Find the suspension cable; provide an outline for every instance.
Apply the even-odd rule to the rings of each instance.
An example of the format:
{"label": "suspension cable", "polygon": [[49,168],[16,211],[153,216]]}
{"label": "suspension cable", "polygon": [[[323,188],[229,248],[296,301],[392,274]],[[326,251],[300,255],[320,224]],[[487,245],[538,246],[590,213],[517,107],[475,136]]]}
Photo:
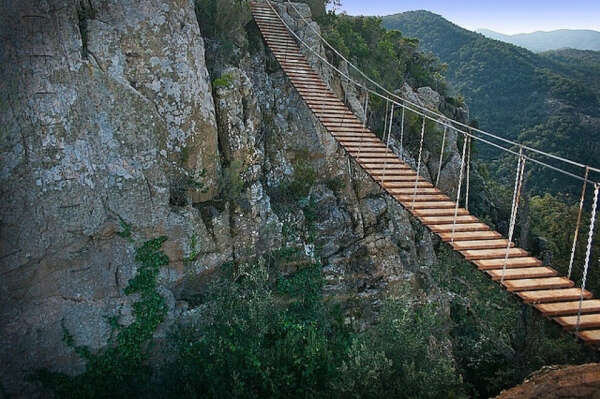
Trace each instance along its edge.
{"label": "suspension cable", "polygon": [[[364,73],[364,72],[351,62],[327,41],[317,29],[304,17],[290,0],[286,2],[291,5],[294,10],[308,27],[317,35],[319,39],[339,57],[356,71],[369,82],[389,96],[398,100],[407,102],[412,106],[429,112],[439,118],[445,118],[445,116],[422,106],[405,99],[390,91]],[[591,167],[568,159],[533,148],[496,135],[477,128],[472,128],[476,132],[498,140],[510,145],[515,146],[523,147],[523,149],[544,156],[575,166],[582,168],[588,167],[595,172],[600,172],[600,169]],[[458,125],[468,129],[470,128],[467,124],[457,121],[453,121]],[[337,70],[334,66],[330,64],[328,60],[324,60],[329,66]],[[273,8],[270,1],[266,2]],[[381,97],[385,96],[375,93]],[[288,25],[285,26],[291,31]],[[321,55],[317,53],[318,57]],[[282,18],[278,15],[281,20]]]}
{"label": "suspension cable", "polygon": [[505,282],[504,281],[506,270],[514,232],[518,210],[521,191],[522,187],[524,172],[526,161],[522,155],[523,149],[520,150],[521,155],[518,162],[517,167],[517,171],[515,179],[515,185],[512,204],[510,220],[508,239],[507,247],[504,261],[503,266],[503,270],[501,279],[501,283]]}
{"label": "suspension cable", "polygon": [[412,209],[414,210],[416,200],[418,184],[420,175],[421,164],[423,147],[424,141],[425,128],[426,120],[427,119],[423,118],[423,122],[421,132],[418,160],[414,190],[412,204]]}
{"label": "suspension cable", "polygon": [[456,228],[459,204],[460,201],[464,170],[465,164],[466,153],[467,139],[466,135],[463,140],[463,146],[462,153],[460,170],[459,177],[459,182],[457,190],[457,194],[455,206],[453,222],[451,239],[451,243],[454,244],[455,232]]}
{"label": "suspension cable", "polygon": [[585,180],[583,184],[582,192],[580,200],[579,208],[576,225],[571,253],[570,258],[568,273],[569,280],[571,277],[574,261],[576,249],[580,228],[581,221],[587,187],[587,180],[589,173],[589,168],[586,168],[585,176]]}
{"label": "suspension cable", "polygon": [[576,329],[576,333],[579,333],[580,321],[581,315],[585,289],[590,257],[592,248],[592,244],[594,233],[598,200],[598,197],[600,189],[600,184],[596,183],[594,189],[594,197],[591,216],[590,223],[590,227],[588,237],[586,253],[580,297],[577,318]]}
{"label": "suspension cable", "polygon": [[439,182],[442,169],[443,158],[445,147],[446,138],[447,132],[447,127],[444,127],[443,137],[442,141],[440,157],[439,162],[439,167],[435,185],[437,187],[439,186]]}
{"label": "suspension cable", "polygon": [[[372,89],[366,89],[372,94],[383,99],[391,101],[397,106],[408,109],[417,114],[425,117],[442,125],[446,125],[437,118],[448,118],[445,116],[390,92],[379,84],[371,79],[330,45],[312,25],[307,20],[289,0],[287,1],[301,18],[333,52],[339,56],[349,65],[357,71],[370,82],[393,98],[387,97]],[[484,135],[493,138],[510,145],[522,147],[523,149],[539,155],[545,156],[581,168],[589,167],[590,171],[596,172],[600,172],[600,169],[589,166],[521,144],[476,128],[472,128],[464,123],[458,121],[452,120],[453,124],[467,128]],[[365,87],[364,84],[358,83],[338,68],[333,65],[325,58],[298,36],[283,19],[273,6],[269,0],[266,0],[270,7],[290,33],[304,46],[308,49],[325,64],[334,70],[341,76],[346,78],[358,87]],[[525,159],[581,181],[585,179],[575,174],[525,155]],[[482,138],[455,128],[458,132],[469,135],[474,139],[485,143],[508,153],[516,154],[515,152],[507,148],[491,142]],[[597,182],[587,180],[593,184]],[[436,118],[432,117],[433,114]]]}

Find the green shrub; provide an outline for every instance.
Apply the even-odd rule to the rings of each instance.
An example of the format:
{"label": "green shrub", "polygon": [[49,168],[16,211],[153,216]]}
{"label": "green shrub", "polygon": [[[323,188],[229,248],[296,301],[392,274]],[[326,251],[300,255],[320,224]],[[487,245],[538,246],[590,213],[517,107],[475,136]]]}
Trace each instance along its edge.
{"label": "green shrub", "polygon": [[234,77],[230,74],[224,74],[219,78],[215,79],[212,83],[213,89],[223,88],[232,86],[233,81]]}

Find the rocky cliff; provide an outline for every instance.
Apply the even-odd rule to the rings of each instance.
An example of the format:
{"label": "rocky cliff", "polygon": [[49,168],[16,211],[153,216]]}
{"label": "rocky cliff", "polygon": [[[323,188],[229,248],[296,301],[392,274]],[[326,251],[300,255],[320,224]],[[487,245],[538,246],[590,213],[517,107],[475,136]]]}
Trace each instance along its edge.
{"label": "rocky cliff", "polygon": [[[219,40],[205,41],[191,0],[45,0],[12,2],[1,14],[3,43],[0,52],[0,198],[0,380],[6,392],[26,396],[38,389],[24,378],[41,367],[74,374],[82,371],[85,362],[63,340],[65,330],[72,334],[75,344],[97,350],[105,346],[111,331],[109,320],[130,324],[133,299],[123,291],[137,270],[133,249],[143,241],[163,235],[169,238],[164,247],[171,263],[159,273],[160,292],[170,309],[167,320],[157,334],[162,334],[186,312],[188,299],[202,292],[213,271],[225,262],[250,260],[281,246],[298,246],[310,253],[305,208],[281,206],[291,201],[282,186],[299,179],[310,182],[307,191],[316,223],[315,243],[321,248],[329,294],[342,300],[352,294],[372,304],[391,283],[410,280],[418,288],[415,273],[435,263],[437,242],[396,203],[383,194],[320,127],[263,44],[249,14],[240,14],[242,30],[227,50]],[[455,137],[450,137],[442,181],[446,191],[455,192],[458,163]],[[347,92],[350,104],[361,104],[363,94],[350,89],[311,56],[311,62],[342,97]],[[413,89],[407,85],[401,90],[413,100],[438,110],[444,101],[430,88]],[[286,19],[308,43],[318,44],[317,38],[286,6],[279,6]],[[438,171],[432,149],[425,154],[428,171]],[[290,227],[303,232],[291,242],[286,233]],[[300,10],[309,17],[309,7],[299,3]]]}

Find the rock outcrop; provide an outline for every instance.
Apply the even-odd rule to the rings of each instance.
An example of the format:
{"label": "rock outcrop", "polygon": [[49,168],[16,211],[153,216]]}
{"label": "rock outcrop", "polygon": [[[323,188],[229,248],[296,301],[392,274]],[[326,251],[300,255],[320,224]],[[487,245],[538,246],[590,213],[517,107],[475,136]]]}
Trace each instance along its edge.
{"label": "rock outcrop", "polygon": [[[169,323],[176,323],[175,308],[201,291],[214,270],[225,262],[250,260],[284,244],[286,227],[306,228],[304,212],[281,212],[280,188],[303,168],[319,172],[307,197],[317,208],[316,242],[322,249],[328,293],[343,298],[354,294],[373,302],[391,283],[414,280],[414,273],[435,262],[436,240],[362,172],[321,128],[265,48],[250,21],[244,28],[251,48],[237,48],[235,60],[211,64],[191,0],[48,0],[42,3],[26,0],[12,3],[1,15],[3,43],[0,52],[1,125],[0,154],[0,380],[6,392],[27,397],[38,390],[24,378],[38,367],[75,374],[83,370],[83,361],[63,342],[64,328],[74,336],[75,343],[96,350],[106,345],[110,332],[109,317],[129,318],[132,300],[122,292],[136,271],[134,248],[145,240],[161,235],[169,237],[164,247],[171,263],[160,274],[161,293],[170,305]],[[449,191],[455,190],[459,162],[455,137],[449,137],[442,181]],[[360,104],[360,94],[337,80],[313,55],[309,59],[340,95],[346,89],[349,104]],[[286,20],[307,43],[318,44],[317,38],[288,6],[279,7]],[[405,86],[419,103],[438,109],[442,100],[430,89],[413,90]],[[437,174],[436,156],[425,154],[427,174]],[[311,17],[308,5],[296,4],[305,17]],[[399,151],[397,139],[392,146]]]}
{"label": "rock outcrop", "polygon": [[509,390],[502,392],[496,399],[523,399],[546,398],[550,399],[561,398],[570,398],[593,399],[600,397],[600,364],[587,364],[578,366],[552,366],[546,367],[535,373],[525,380],[523,384]]}

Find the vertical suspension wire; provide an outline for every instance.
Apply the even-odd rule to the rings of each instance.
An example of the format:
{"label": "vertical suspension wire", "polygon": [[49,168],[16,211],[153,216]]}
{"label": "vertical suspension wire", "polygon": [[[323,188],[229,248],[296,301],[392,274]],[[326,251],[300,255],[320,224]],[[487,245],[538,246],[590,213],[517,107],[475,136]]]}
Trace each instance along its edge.
{"label": "vertical suspension wire", "polygon": [[385,137],[387,130],[388,119],[387,121],[389,105],[389,100],[387,100],[386,103],[386,107],[384,115],[384,127],[383,131],[382,140],[383,142],[385,139]]}
{"label": "vertical suspension wire", "polygon": [[404,132],[405,112],[406,109],[403,103],[402,108],[401,125],[400,144],[400,155],[402,159],[403,161],[404,159],[404,153],[403,146]]}
{"label": "vertical suspension wire", "polygon": [[571,279],[572,272],[575,256],[576,248],[579,234],[582,215],[587,187],[587,183],[589,175],[589,167],[586,167],[585,175],[584,180],[580,201],[578,214],[574,236],[569,265],[568,274],[568,278]]}
{"label": "vertical suspension wire", "polygon": [[458,215],[458,211],[461,194],[462,185],[465,166],[466,152],[467,141],[467,137],[468,136],[464,135],[460,170],[459,177],[459,182],[457,192],[457,196],[456,200],[454,213],[452,230],[451,239],[451,243],[454,244],[457,217]]}
{"label": "vertical suspension wire", "polygon": [[368,118],[369,93],[365,84],[364,88],[366,95],[364,110],[364,116],[363,131],[361,132],[361,136],[358,154],[358,160],[360,160],[361,153],[363,145],[363,140],[366,133]]}
{"label": "vertical suspension wire", "polygon": [[425,127],[426,123],[426,119],[427,118],[423,117],[423,121],[421,133],[420,143],[419,150],[418,159],[414,189],[412,204],[412,209],[414,210],[415,205],[416,201],[417,191],[420,175],[421,164],[422,158],[422,153],[424,141]]}
{"label": "vertical suspension wire", "polygon": [[576,326],[576,334],[579,332],[581,315],[583,305],[584,295],[586,284],[590,258],[591,254],[595,225],[599,191],[600,191],[600,183],[595,183],[594,190],[594,197],[591,216],[590,223],[584,267],[578,310]]}
{"label": "vertical suspension wire", "polygon": [[466,169],[467,167],[466,176],[466,183],[465,204],[465,208],[468,212],[469,208],[469,202],[470,184],[470,180],[471,158],[471,138],[469,135],[468,139],[467,156],[467,160]]}
{"label": "vertical suspension wire", "polygon": [[392,133],[393,120],[395,108],[395,106],[392,102],[392,107],[391,111],[390,122],[386,146],[388,149],[390,145],[391,131]]}
{"label": "vertical suspension wire", "polygon": [[387,142],[385,142],[385,138],[386,132],[384,131],[383,135],[384,141],[386,144],[386,150],[385,154],[386,156],[384,159],[384,168],[382,180],[382,185],[385,185],[385,180],[387,168],[388,159],[387,156],[387,150],[389,150],[389,145],[392,128],[393,124],[394,110],[394,104],[392,104],[391,108],[389,125],[388,126],[387,138]]}
{"label": "vertical suspension wire", "polygon": [[447,133],[447,126],[444,126],[444,130],[443,135],[441,150],[439,162],[439,166],[435,185],[437,188],[439,185],[440,177],[442,169],[443,158]]}
{"label": "vertical suspension wire", "polygon": [[504,282],[510,250],[512,245],[512,241],[515,227],[523,181],[526,159],[523,154],[523,147],[520,147],[519,160],[517,166],[517,171],[515,181],[515,185],[513,197],[509,227],[508,241],[503,264],[503,270],[501,279],[501,283]]}

